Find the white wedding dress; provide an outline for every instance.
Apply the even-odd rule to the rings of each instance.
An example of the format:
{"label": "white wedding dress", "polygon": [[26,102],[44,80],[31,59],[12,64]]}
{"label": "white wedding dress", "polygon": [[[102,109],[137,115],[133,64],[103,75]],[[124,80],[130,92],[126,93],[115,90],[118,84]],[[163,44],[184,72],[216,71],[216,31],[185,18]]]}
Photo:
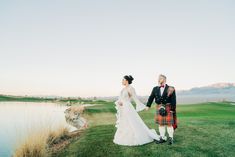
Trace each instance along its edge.
{"label": "white wedding dress", "polygon": [[[149,129],[138,114],[137,112],[144,110],[146,106],[138,100],[135,90],[130,84],[128,87],[123,88],[123,89],[120,94],[119,99],[115,102],[117,111],[116,118],[117,116],[116,126],[117,130],[114,136],[113,142],[120,145],[133,146],[137,145],[141,145],[152,142],[155,138],[155,140],[159,140],[160,136],[158,135],[154,129]],[[135,101],[136,105],[136,110],[131,103],[132,98]],[[119,105],[120,101],[122,104],[122,106]]]}

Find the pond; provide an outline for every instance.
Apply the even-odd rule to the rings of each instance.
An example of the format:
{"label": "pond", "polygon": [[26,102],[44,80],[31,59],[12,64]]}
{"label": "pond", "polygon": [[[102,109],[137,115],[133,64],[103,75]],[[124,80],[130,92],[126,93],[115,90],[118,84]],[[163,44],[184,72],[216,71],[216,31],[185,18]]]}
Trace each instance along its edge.
{"label": "pond", "polygon": [[32,132],[37,131],[43,128],[48,128],[55,129],[62,126],[68,127],[70,131],[77,129],[66,123],[65,118],[64,112],[68,107],[68,106],[51,103],[46,103],[40,102],[42,103],[26,102],[0,102],[0,123],[1,127],[0,132],[0,157],[10,157],[13,153],[19,142],[23,140]]}

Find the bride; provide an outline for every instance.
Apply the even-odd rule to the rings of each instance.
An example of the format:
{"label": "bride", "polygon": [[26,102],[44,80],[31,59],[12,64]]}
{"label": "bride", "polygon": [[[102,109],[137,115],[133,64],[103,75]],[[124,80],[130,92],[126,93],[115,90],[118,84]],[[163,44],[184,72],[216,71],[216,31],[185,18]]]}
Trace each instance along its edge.
{"label": "bride", "polygon": [[[141,145],[152,142],[152,141],[157,140],[157,142],[160,138],[160,137],[156,132],[154,129],[149,129],[138,114],[137,112],[144,110],[146,107],[144,104],[139,101],[135,92],[135,89],[130,85],[134,79],[131,75],[127,76],[127,75],[123,77],[122,83],[125,87],[123,88],[117,101],[115,102],[117,111],[116,118],[117,116],[116,126],[117,130],[114,136],[113,142],[120,145],[133,146],[137,145]],[[131,99],[132,101],[133,99],[136,104],[136,110],[131,103]]]}

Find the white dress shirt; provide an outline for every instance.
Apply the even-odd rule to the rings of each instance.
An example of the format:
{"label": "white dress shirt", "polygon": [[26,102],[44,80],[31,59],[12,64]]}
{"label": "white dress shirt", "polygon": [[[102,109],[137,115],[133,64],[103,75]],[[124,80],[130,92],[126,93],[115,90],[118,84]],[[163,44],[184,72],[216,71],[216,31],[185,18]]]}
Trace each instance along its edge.
{"label": "white dress shirt", "polygon": [[162,86],[160,89],[161,95],[161,97],[165,89],[166,85],[164,83],[164,89]]}

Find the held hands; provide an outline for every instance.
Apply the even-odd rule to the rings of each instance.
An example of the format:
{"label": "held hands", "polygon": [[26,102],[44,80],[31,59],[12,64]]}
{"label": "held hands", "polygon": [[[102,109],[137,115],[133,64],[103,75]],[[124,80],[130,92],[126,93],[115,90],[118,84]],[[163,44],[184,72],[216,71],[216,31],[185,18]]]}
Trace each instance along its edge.
{"label": "held hands", "polygon": [[121,106],[123,106],[123,103],[121,102],[119,102],[117,103]]}
{"label": "held hands", "polygon": [[150,107],[146,107],[145,110],[148,111]]}

